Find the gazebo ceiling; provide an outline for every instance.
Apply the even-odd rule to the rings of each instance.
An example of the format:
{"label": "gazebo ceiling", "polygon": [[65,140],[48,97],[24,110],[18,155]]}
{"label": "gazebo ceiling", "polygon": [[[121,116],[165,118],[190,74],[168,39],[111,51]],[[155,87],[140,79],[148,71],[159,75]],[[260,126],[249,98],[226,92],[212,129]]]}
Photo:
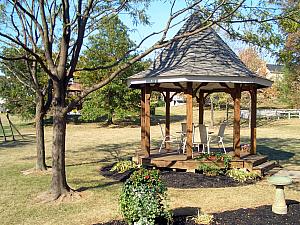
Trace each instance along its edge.
{"label": "gazebo ceiling", "polygon": [[[129,77],[128,82],[129,86],[133,88],[139,88],[144,84],[150,84],[150,86],[158,86],[163,89],[179,90],[186,86],[187,82],[193,82],[193,89],[197,89],[203,91],[212,91],[233,88],[235,83],[244,84],[244,87],[254,84],[259,88],[268,87],[272,85],[272,81],[252,73],[230,48],[211,27],[199,33],[174,42],[162,50],[151,66],[147,70]],[[191,31],[197,28],[201,23],[199,17],[195,14],[190,17],[177,34],[177,36],[187,31]]]}

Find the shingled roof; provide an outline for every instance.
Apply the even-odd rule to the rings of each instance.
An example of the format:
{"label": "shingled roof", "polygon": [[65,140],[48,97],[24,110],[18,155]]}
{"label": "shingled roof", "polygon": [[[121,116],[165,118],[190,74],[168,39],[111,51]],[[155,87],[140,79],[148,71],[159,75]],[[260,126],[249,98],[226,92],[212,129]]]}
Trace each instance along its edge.
{"label": "shingled roof", "polygon": [[[144,83],[153,84],[160,84],[161,88],[179,89],[181,85],[185,87],[187,82],[193,82],[195,89],[200,83],[207,82],[208,84],[200,88],[204,91],[207,90],[222,89],[227,88],[219,83],[226,83],[231,89],[235,83],[252,84],[256,84],[258,88],[268,87],[272,85],[271,81],[265,78],[252,73],[216,32],[213,28],[209,28],[201,32],[189,37],[184,38],[174,42],[162,50],[151,66],[147,70],[129,77],[128,81],[129,87],[138,88]],[[200,26],[201,22],[200,18],[194,14],[186,22],[176,35],[179,35],[187,31],[192,31]]]}

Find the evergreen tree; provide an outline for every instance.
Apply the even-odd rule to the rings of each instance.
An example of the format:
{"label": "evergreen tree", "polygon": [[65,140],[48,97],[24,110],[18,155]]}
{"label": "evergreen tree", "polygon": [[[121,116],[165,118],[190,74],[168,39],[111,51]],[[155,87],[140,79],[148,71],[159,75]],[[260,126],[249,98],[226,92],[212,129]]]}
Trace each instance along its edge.
{"label": "evergreen tree", "polygon": [[[145,62],[138,62],[109,84],[93,93],[84,101],[82,110],[81,111],[83,120],[96,120],[104,116],[107,118],[107,123],[112,125],[114,116],[121,118],[125,117],[129,114],[138,111],[140,99],[140,91],[128,88],[126,81],[128,77],[145,69],[148,64]],[[84,67],[89,67],[103,63],[109,65],[123,57],[135,45],[130,39],[126,27],[117,16],[111,16],[104,19],[98,24],[97,33],[89,38],[89,49],[85,51],[82,61]],[[89,72],[81,72],[78,77],[79,80],[83,85],[88,86],[103,79],[117,68],[111,68],[105,70]]]}

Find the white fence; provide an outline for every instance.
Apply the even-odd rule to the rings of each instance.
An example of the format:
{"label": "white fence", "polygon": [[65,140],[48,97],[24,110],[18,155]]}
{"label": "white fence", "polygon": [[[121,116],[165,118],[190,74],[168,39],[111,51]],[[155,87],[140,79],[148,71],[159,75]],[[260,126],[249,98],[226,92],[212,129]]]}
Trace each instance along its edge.
{"label": "white fence", "polygon": [[[257,117],[271,118],[275,118],[279,119],[282,118],[286,118],[291,119],[292,117],[296,117],[300,119],[300,109],[258,109],[257,112]],[[241,110],[241,118],[245,119],[249,119],[249,115],[250,116],[249,110]]]}

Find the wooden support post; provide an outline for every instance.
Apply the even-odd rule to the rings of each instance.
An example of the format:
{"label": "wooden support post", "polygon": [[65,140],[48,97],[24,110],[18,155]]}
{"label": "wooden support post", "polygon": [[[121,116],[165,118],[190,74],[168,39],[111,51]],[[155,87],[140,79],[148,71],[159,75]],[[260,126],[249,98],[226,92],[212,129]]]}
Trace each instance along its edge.
{"label": "wooden support post", "polygon": [[233,134],[233,147],[235,154],[236,157],[240,158],[241,145],[240,140],[240,109],[241,93],[241,89],[240,84],[235,84],[234,87],[234,95],[233,93],[234,101],[234,115]]}
{"label": "wooden support post", "polygon": [[141,149],[144,154],[147,154],[145,146],[145,89],[146,88],[142,87],[141,92]]}
{"label": "wooden support post", "polygon": [[186,121],[187,125],[187,129],[186,138],[187,138],[186,143],[186,147],[187,159],[191,159],[192,157],[193,144],[192,143],[192,133],[193,115],[193,101],[192,103],[193,95],[192,82],[188,82],[187,84],[186,95],[187,102],[186,103],[186,111],[187,117]]}
{"label": "wooden support post", "polygon": [[204,124],[204,93],[200,92],[199,94],[199,98],[197,98],[199,106],[199,124]]}
{"label": "wooden support post", "polygon": [[149,157],[150,155],[150,92],[149,85],[147,84],[142,88],[141,93],[141,147],[142,151],[146,157]]}
{"label": "wooden support post", "polygon": [[170,151],[170,142],[168,142],[170,135],[170,100],[171,100],[170,96],[170,92],[168,91],[166,91],[165,100],[166,105],[165,120],[166,121],[165,126],[165,134],[167,137],[167,142],[165,142],[165,147],[166,151]]}
{"label": "wooden support post", "polygon": [[150,157],[150,103],[151,93],[150,89],[149,84],[146,84],[145,89],[145,150],[146,156]]}
{"label": "wooden support post", "polygon": [[251,131],[251,146],[250,153],[252,154],[256,154],[256,126],[257,102],[257,91],[256,87],[253,87],[250,92],[251,96]]}

